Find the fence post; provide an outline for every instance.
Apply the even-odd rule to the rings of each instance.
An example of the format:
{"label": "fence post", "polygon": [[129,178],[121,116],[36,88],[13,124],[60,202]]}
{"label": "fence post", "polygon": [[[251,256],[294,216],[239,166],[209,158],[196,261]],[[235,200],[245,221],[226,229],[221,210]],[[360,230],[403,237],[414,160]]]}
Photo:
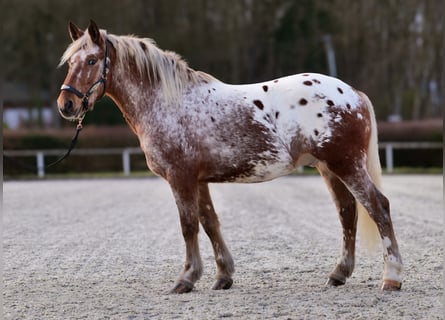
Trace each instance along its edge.
{"label": "fence post", "polygon": [[124,149],[122,154],[123,168],[124,174],[125,176],[129,176],[131,171],[130,160],[130,150],[128,149]]}
{"label": "fence post", "polygon": [[393,148],[392,144],[389,143],[385,145],[385,149],[386,165],[386,170],[388,173],[392,173],[393,171],[394,166],[393,157]]}
{"label": "fence post", "polygon": [[43,178],[45,174],[45,170],[44,153],[41,151],[40,151],[36,153],[37,167],[37,174],[39,178]]}

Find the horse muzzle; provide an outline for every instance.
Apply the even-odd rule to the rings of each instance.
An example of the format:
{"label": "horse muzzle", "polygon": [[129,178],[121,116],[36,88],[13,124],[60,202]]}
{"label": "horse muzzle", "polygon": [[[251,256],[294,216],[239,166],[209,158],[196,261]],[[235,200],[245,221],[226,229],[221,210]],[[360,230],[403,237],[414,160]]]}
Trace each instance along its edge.
{"label": "horse muzzle", "polygon": [[68,120],[77,120],[83,117],[86,112],[88,109],[88,105],[86,109],[85,109],[83,105],[84,105],[83,100],[79,105],[79,102],[70,98],[62,92],[57,101],[58,109],[62,117]]}

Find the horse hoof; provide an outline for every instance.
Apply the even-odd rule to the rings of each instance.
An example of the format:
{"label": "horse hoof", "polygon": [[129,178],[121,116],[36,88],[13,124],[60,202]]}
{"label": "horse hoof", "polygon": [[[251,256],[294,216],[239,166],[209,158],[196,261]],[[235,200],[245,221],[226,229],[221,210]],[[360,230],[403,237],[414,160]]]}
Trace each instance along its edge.
{"label": "horse hoof", "polygon": [[394,280],[384,280],[381,290],[384,291],[399,291],[401,288],[402,283]]}
{"label": "horse hoof", "polygon": [[216,282],[212,288],[214,290],[225,290],[230,289],[233,283],[233,280],[231,279],[220,279],[216,281]]}
{"label": "horse hoof", "polygon": [[335,287],[340,286],[345,284],[345,281],[344,281],[337,279],[333,278],[329,278],[327,282],[326,281],[326,286],[331,286]]}
{"label": "horse hoof", "polygon": [[190,282],[182,280],[181,280],[177,282],[177,283],[174,287],[170,292],[170,293],[174,294],[178,294],[187,293],[193,290],[194,285]]}

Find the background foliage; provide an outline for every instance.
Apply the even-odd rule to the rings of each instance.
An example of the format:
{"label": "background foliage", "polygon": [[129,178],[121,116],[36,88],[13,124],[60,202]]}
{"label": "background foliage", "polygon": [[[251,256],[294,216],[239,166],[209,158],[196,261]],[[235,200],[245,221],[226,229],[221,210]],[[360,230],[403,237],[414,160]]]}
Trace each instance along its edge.
{"label": "background foliage", "polygon": [[[444,23],[445,2],[441,0],[381,0],[377,1],[359,0],[169,0],[122,0],[116,1],[94,0],[3,0],[0,14],[3,22],[1,68],[6,82],[25,83],[31,92],[48,91],[54,105],[66,69],[56,69],[59,58],[70,41],[67,30],[68,20],[85,28],[92,17],[99,26],[115,34],[134,34],[155,39],[161,48],[176,51],[186,59],[193,68],[208,72],[228,83],[247,83],[267,80],[281,76],[308,71],[328,73],[324,39],[327,34],[331,37],[337,63],[338,77],[367,93],[374,103],[378,118],[384,119],[393,114],[400,114],[405,119],[418,119],[442,116],[445,87],[445,40]],[[104,121],[105,114],[115,114],[117,109],[97,108],[96,121]],[[107,123],[123,123],[120,116],[111,116]]]}

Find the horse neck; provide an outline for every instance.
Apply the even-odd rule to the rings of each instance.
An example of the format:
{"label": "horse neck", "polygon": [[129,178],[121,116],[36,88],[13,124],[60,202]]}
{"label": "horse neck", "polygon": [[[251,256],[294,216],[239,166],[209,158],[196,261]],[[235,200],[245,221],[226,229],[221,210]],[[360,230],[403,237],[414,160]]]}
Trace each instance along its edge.
{"label": "horse neck", "polygon": [[[138,121],[152,112],[154,103],[157,109],[168,106],[176,103],[175,96],[159,82],[161,77],[155,76],[152,74],[142,73],[137,69],[135,61],[128,60],[125,65],[113,64],[113,61],[117,61],[116,56],[116,50],[111,50],[111,65],[109,75],[107,94],[111,97],[118,106],[129,123],[132,127],[136,126]],[[199,86],[215,80],[213,77],[205,73],[186,68],[186,73],[187,81],[183,82],[184,87],[180,89],[181,91],[191,86]],[[149,73],[154,73],[153,69],[149,67]],[[169,89],[174,89],[170,83]],[[184,77],[184,69],[182,74]],[[180,74],[179,70],[176,74]]]}
{"label": "horse neck", "polygon": [[152,84],[147,75],[141,75],[136,69],[133,63],[129,62],[127,66],[123,67],[118,65],[111,66],[109,74],[107,94],[112,98],[123,114],[124,117],[129,123],[133,127],[141,112],[147,112],[151,110],[151,106],[156,99],[158,90],[156,90],[157,84]]}

